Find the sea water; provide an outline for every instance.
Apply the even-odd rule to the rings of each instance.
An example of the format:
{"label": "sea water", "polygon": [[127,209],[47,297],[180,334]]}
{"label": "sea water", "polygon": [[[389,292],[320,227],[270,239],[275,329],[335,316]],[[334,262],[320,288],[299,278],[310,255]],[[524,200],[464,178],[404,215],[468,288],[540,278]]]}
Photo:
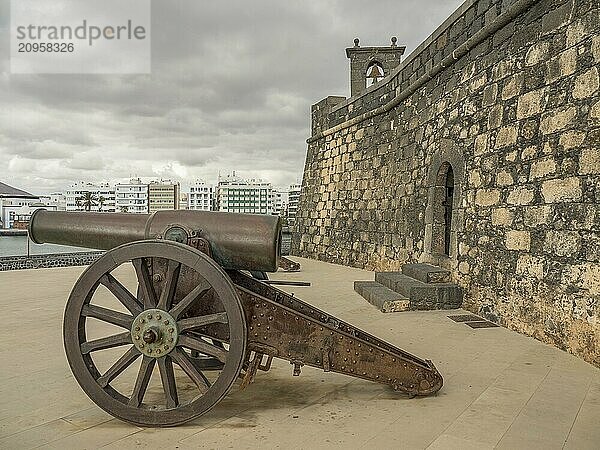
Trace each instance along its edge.
{"label": "sea water", "polygon": [[[0,236],[0,257],[11,256],[22,256],[28,254],[28,236]],[[29,254],[33,255],[62,253],[83,252],[90,251],[90,249],[52,244],[36,244],[30,241],[29,242]]]}

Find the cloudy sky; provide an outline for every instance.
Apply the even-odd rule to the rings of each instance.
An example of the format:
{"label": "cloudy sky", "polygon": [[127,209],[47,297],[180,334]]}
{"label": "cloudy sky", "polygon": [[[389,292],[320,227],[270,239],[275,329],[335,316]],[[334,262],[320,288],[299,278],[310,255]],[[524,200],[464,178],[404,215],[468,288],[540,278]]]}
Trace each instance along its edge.
{"label": "cloudy sky", "polygon": [[281,187],[301,179],[309,127],[310,105],[329,95],[349,95],[348,64],[344,51],[359,36],[362,45],[389,45],[391,35],[398,36],[398,45],[407,45],[407,55],[460,5],[461,0],[312,0],[300,2],[268,0],[186,0],[152,1],[152,74],[145,75],[10,75],[9,58],[10,0],[0,0],[0,181],[37,193],[61,190],[74,180],[119,182],[132,176],[172,178],[187,184],[197,178],[215,181],[219,172],[224,175],[235,169],[240,176],[264,178]]}

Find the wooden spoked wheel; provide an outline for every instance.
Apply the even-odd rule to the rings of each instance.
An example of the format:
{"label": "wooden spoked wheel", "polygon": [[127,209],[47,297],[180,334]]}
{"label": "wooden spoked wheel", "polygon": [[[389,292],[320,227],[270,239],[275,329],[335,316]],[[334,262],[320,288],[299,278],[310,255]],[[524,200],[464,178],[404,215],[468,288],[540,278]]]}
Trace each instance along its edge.
{"label": "wooden spoked wheel", "polygon": [[[73,288],[66,307],[63,332],[66,355],[74,376],[87,395],[100,407],[117,418],[142,426],[172,426],[188,421],[206,412],[226,395],[233,385],[241,370],[246,349],[246,323],[240,300],[229,277],[214,261],[194,248],[174,242],[157,240],[130,243],[107,252],[83,273]],[[221,328],[219,340],[202,332],[211,327]],[[130,269],[129,290],[121,280],[125,265]],[[91,325],[100,326],[100,337],[90,336]],[[109,298],[114,306],[101,305],[102,298]]]}

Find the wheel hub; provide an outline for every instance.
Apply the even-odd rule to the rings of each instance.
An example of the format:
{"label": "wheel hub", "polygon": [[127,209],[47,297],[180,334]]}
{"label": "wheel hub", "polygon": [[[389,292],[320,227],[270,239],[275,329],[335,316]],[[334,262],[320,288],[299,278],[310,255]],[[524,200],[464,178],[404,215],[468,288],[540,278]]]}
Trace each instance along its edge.
{"label": "wheel hub", "polygon": [[144,355],[156,358],[161,357],[171,352],[177,343],[178,333],[176,322],[168,312],[158,309],[149,309],[138,315],[133,321],[131,330],[132,340],[136,348]]}

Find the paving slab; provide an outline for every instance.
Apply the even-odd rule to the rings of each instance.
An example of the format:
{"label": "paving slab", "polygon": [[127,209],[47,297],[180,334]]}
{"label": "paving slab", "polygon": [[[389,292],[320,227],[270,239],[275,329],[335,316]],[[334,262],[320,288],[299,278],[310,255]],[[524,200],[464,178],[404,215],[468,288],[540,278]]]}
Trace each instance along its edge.
{"label": "paving slab", "polygon": [[70,290],[83,268],[65,268],[0,272],[0,303],[6,312],[5,323],[0,332],[0,448],[119,448],[372,448],[376,449],[521,448],[598,448],[600,437],[600,370],[560,350],[503,328],[471,329],[446,317],[450,314],[467,314],[463,311],[410,311],[399,314],[382,314],[353,291],[353,280],[372,279],[372,272],[292,257],[302,264],[302,272],[273,274],[273,279],[311,281],[311,287],[287,287],[287,291],[418,356],[432,360],[444,377],[445,385],[435,397],[407,399],[385,386],[305,367],[300,377],[292,377],[292,365],[276,359],[270,372],[259,372],[255,382],[242,392],[236,388],[206,415],[185,425],[167,429],[144,429],[120,422],[96,407],[83,393],[70,373],[62,347],[62,312]]}

